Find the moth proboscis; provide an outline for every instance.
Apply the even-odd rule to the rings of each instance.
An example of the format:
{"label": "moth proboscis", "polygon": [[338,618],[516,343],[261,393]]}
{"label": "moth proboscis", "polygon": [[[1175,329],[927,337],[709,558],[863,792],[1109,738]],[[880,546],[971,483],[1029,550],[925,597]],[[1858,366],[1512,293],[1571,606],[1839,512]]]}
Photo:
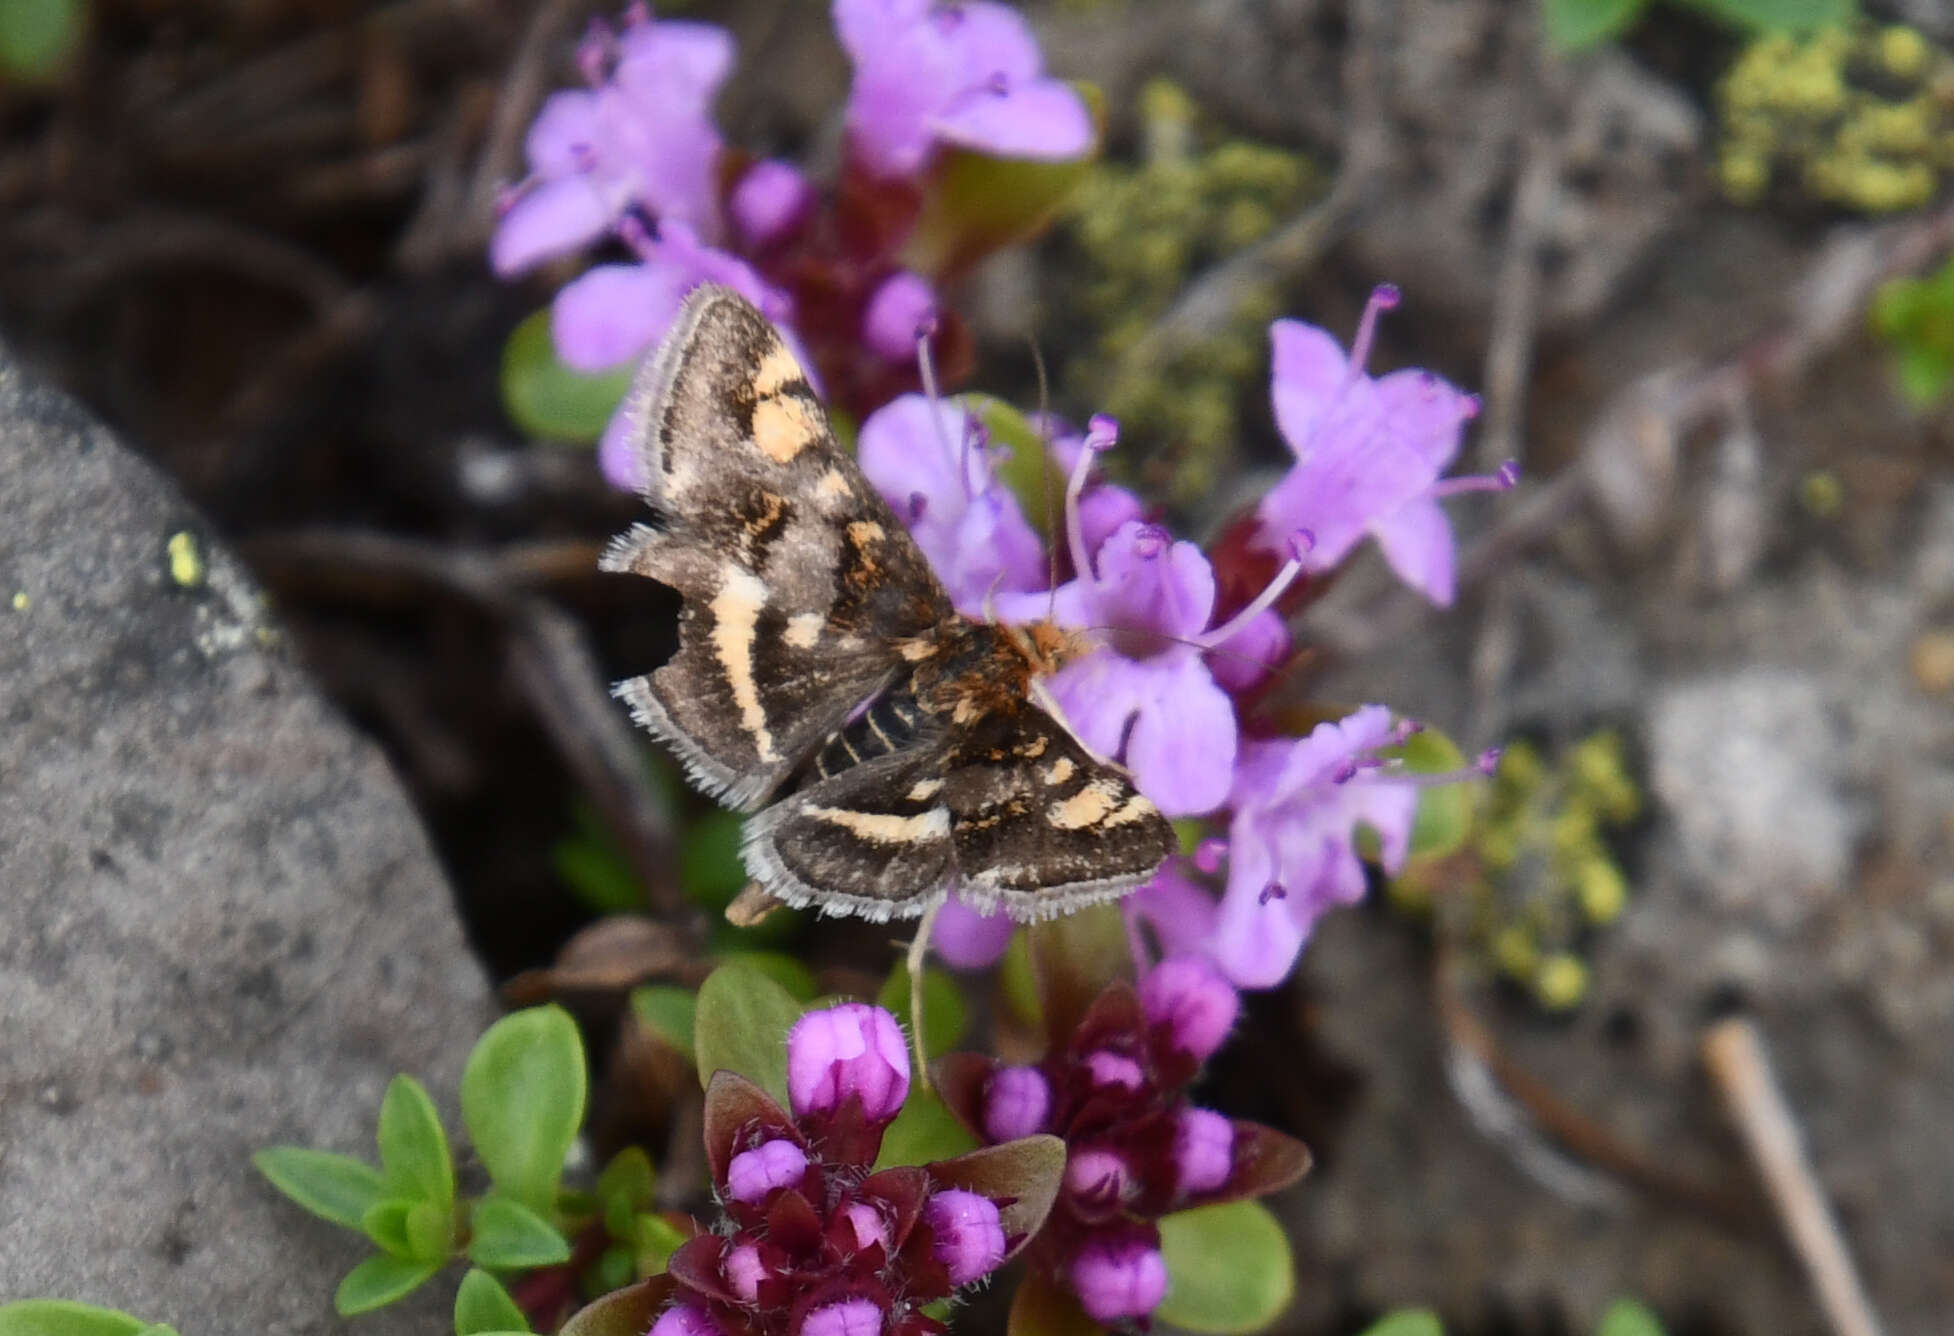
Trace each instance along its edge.
{"label": "moth proboscis", "polygon": [[1085,646],[1078,636],[1046,623],[1016,628],[961,617],[906,529],[836,439],[810,378],[780,333],[746,300],[725,287],[702,286],[689,297],[661,347],[639,372],[622,409],[651,517],[611,544],[603,568],[648,576],[680,593],[679,651],[661,668],[617,685],[639,723],[674,749],[694,785],[748,814],[742,857],[757,890],[788,904],[879,921],[930,915],[954,887],[968,903],[1032,922],[1119,897],[1149,878],[1177,846],[1172,826],[1120,767],[1090,752],[1041,701],[1040,678]]}

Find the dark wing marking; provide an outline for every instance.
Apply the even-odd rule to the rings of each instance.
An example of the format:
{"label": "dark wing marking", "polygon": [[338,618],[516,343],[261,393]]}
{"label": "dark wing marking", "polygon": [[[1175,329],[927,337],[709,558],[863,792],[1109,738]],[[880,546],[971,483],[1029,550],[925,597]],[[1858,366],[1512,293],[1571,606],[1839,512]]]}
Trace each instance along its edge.
{"label": "dark wing marking", "polygon": [[768,894],[797,906],[815,905],[823,914],[858,915],[873,921],[918,917],[947,894],[954,869],[950,814],[942,801],[942,753],[939,741],[927,740],[909,748],[862,762],[796,791],[747,820],[742,853],[748,872]]}
{"label": "dark wing marking", "polygon": [[895,642],[925,635],[953,614],[949,601],[912,539],[836,440],[806,373],[775,329],[744,299],[724,287],[704,286],[690,295],[663,346],[639,373],[623,409],[657,523],[639,526],[612,545],[604,569],[634,572],[672,586],[684,596],[679,652],[666,666],[617,687],[643,726],[673,746],[697,784],[743,811],[759,807],[801,760],[903,666]]}
{"label": "dark wing marking", "polygon": [[944,790],[962,896],[981,907],[995,903],[1020,922],[1067,914],[1086,904],[1117,898],[1151,877],[1179,845],[1171,824],[1119,768],[1095,757],[1050,715],[1028,700],[1011,709],[993,710],[950,737],[943,759]]}

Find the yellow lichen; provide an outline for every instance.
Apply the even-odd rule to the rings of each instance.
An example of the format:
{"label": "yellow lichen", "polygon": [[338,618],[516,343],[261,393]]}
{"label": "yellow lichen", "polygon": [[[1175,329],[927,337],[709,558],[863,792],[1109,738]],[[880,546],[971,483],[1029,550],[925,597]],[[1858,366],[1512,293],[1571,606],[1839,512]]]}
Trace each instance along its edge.
{"label": "yellow lichen", "polygon": [[1877,214],[1918,207],[1935,197],[1943,174],[1954,166],[1954,56],[1911,28],[1864,25],[1821,30],[1799,39],[1780,34],[1757,38],[1740,53],[1717,89],[1721,132],[1717,169],[1723,190],[1733,201],[1749,204],[1764,199],[1774,180],[1792,185],[1813,200]]}
{"label": "yellow lichen", "polygon": [[207,568],[195,536],[188,531],[178,531],[167,540],[167,552],[171,579],[181,587],[191,589],[201,587],[206,577]]}

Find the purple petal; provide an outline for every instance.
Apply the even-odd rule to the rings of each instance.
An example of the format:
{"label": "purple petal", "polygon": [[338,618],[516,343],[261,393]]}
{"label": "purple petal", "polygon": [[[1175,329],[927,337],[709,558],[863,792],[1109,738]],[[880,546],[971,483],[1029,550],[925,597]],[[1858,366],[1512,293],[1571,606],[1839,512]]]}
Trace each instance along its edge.
{"label": "purple petal", "polygon": [[1273,610],[1267,610],[1251,620],[1232,636],[1213,648],[1206,657],[1207,666],[1218,684],[1230,692],[1241,692],[1261,683],[1273,667],[1283,661],[1291,647],[1291,637],[1284,619]]}
{"label": "purple petal", "polygon": [[990,968],[1003,956],[1012,938],[1015,924],[1002,912],[985,913],[970,906],[960,896],[951,895],[940,910],[931,935],[931,946],[945,963],[954,969],[972,971]]}
{"label": "purple petal", "polygon": [[1452,462],[1460,447],[1464,424],[1477,412],[1476,400],[1430,372],[1409,368],[1388,374],[1374,381],[1379,431],[1396,446],[1390,466],[1421,474],[1428,471],[1433,480]]}
{"label": "purple petal", "polygon": [[1299,459],[1307,452],[1313,433],[1330,405],[1338,399],[1348,379],[1348,360],[1340,343],[1324,329],[1296,320],[1276,320],[1271,326],[1271,388],[1274,411],[1280,433]]}
{"label": "purple petal", "polygon": [[552,333],[558,356],[572,369],[588,373],[610,369],[640,356],[661,337],[675,316],[686,289],[684,276],[665,264],[653,263],[600,265],[589,270],[560,291],[552,307]]}
{"label": "purple petal", "polygon": [[999,91],[984,86],[966,93],[928,122],[931,129],[944,141],[994,157],[1057,160],[1076,158],[1089,151],[1095,140],[1095,127],[1084,103],[1075,90],[1059,80],[1041,79]]}
{"label": "purple petal", "polygon": [[905,33],[927,19],[932,9],[932,0],[833,0],[832,19],[838,38],[845,51],[858,63],[881,55],[892,34]]}
{"label": "purple petal", "polygon": [[683,99],[704,108],[732,69],[737,49],[729,32],[715,25],[686,21],[664,20],[628,25],[619,36],[617,64],[614,79],[622,86],[654,92],[661,99]]}
{"label": "purple petal", "polygon": [[1422,592],[1437,606],[1449,606],[1455,593],[1455,544],[1450,524],[1438,501],[1424,497],[1411,500],[1390,515],[1372,523],[1372,531],[1392,569],[1408,584]]}
{"label": "purple petal", "polygon": [[586,89],[555,92],[542,105],[525,138],[525,152],[532,171],[547,178],[572,175],[586,169],[598,138],[595,96]]}
{"label": "purple petal", "polygon": [[1128,912],[1145,921],[1152,929],[1164,954],[1171,956],[1202,951],[1213,929],[1218,906],[1213,894],[1186,878],[1178,860],[1170,860],[1154,877],[1130,896],[1124,904]]}
{"label": "purple petal", "polygon": [[1086,488],[1079,501],[1079,524],[1086,552],[1097,552],[1109,537],[1126,523],[1143,519],[1147,509],[1137,496],[1123,488],[1108,483]]}
{"label": "purple petal", "polygon": [[588,177],[578,175],[546,181],[518,197],[499,221],[490,243],[490,263],[498,277],[508,278],[546,260],[569,253],[604,234],[619,212]]}
{"label": "purple petal", "polygon": [[1102,545],[1094,557],[1099,579],[1089,587],[1095,621],[1129,638],[1138,651],[1164,652],[1163,645],[1145,643],[1155,637],[1193,637],[1207,628],[1214,603],[1215,585],[1212,568],[1198,546],[1182,540],[1163,545],[1158,528],[1129,520]]}
{"label": "purple petal", "polygon": [[1014,85],[1036,80],[1043,74],[1043,61],[1034,34],[1019,10],[989,0],[972,0],[951,11],[939,11],[938,22],[943,25],[947,40],[956,55],[960,88],[980,87],[999,81]]}
{"label": "purple petal", "polygon": [[912,514],[912,498],[922,497],[923,512],[911,526],[912,532],[931,526],[948,531],[961,516],[969,503],[970,484],[961,447],[966,431],[965,415],[956,405],[914,393],[902,395],[870,414],[860,427],[857,449],[859,465],[871,484],[901,517]]}
{"label": "purple petal", "polygon": [[1145,671],[1148,697],[1132,727],[1125,759],[1138,787],[1169,816],[1195,815],[1218,808],[1228,795],[1237,745],[1236,721],[1232,701],[1216,686],[1204,665],[1194,656],[1160,657],[1135,666]]}
{"label": "purple petal", "polygon": [[[895,10],[880,28],[866,13],[853,16],[843,30],[856,66],[845,118],[851,157],[871,174],[882,177],[912,175],[922,166],[935,142],[929,120],[958,91],[955,56],[928,12],[912,17],[910,6],[848,5],[850,10]],[[838,24],[844,6],[837,4]]]}
{"label": "purple petal", "polygon": [[[1255,833],[1243,830],[1243,818],[1237,817],[1231,848],[1229,890],[1224,894],[1206,950],[1233,983],[1242,988],[1271,988],[1287,977],[1306,940],[1313,919],[1306,921],[1292,911],[1285,898],[1265,896],[1262,892],[1278,879],[1273,844]],[[1234,843],[1243,835],[1249,836],[1245,844]]]}
{"label": "purple petal", "polygon": [[601,472],[609,484],[620,491],[641,492],[647,479],[643,461],[634,432],[635,417],[621,404],[611,417],[599,441],[598,456]]}

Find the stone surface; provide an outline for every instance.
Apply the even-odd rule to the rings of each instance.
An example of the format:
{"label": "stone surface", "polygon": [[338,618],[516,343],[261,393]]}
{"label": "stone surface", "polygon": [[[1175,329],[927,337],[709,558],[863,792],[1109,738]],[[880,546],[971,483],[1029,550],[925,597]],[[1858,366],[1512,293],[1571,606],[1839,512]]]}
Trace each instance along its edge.
{"label": "stone surface", "polygon": [[[369,1250],[361,1239],[309,1217],[277,1195],[247,1163],[253,1149],[288,1142],[367,1154],[384,1084],[398,1070],[422,1075],[450,1115],[461,1061],[491,1013],[484,981],[470,956],[426,840],[380,753],[330,710],[283,655],[253,585],[172,488],[64,397],[35,385],[0,353],[0,887],[0,1299],[63,1297],[104,1304],[210,1336],[341,1331],[330,1301],[337,1279]],[[388,1314],[360,1320],[367,1336],[444,1330],[452,1278]]]}

